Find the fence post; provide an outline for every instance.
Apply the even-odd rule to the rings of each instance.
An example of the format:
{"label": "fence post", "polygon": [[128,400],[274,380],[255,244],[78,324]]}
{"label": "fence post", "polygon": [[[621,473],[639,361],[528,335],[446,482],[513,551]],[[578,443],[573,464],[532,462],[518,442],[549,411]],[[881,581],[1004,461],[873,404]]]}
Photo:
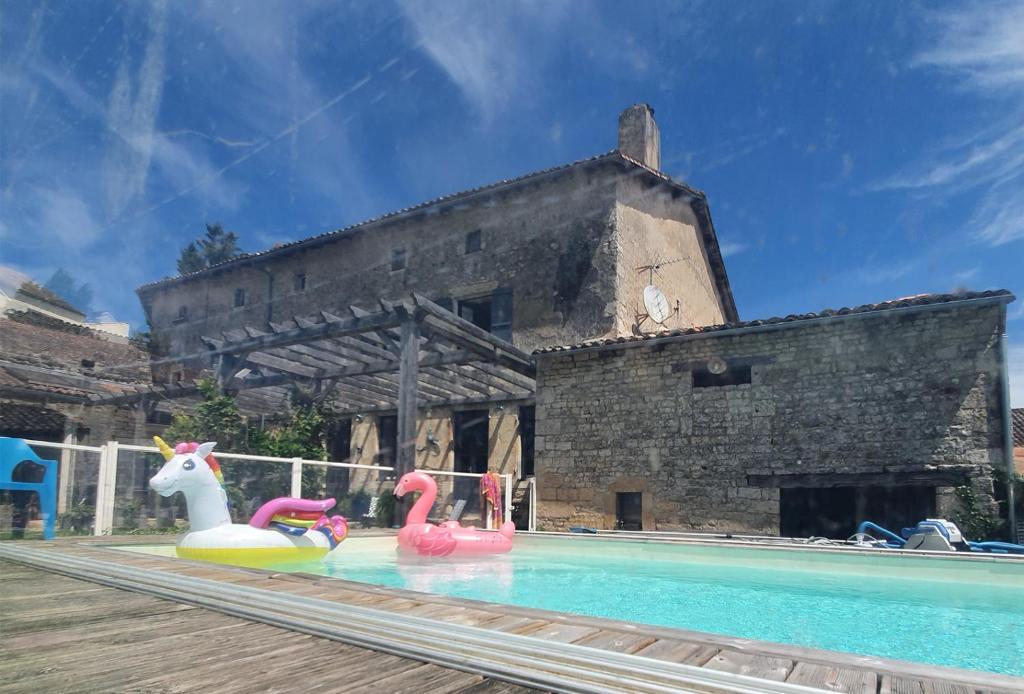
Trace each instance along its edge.
{"label": "fence post", "polygon": [[291,488],[290,495],[294,498],[300,498],[302,493],[302,458],[292,458],[291,481]]}
{"label": "fence post", "polygon": [[512,521],[513,475],[506,472],[503,476],[505,484],[504,497],[504,521],[507,522]]}
{"label": "fence post", "polygon": [[530,478],[530,508],[528,530],[532,532],[536,531],[537,527],[536,513],[537,495],[537,480],[535,476]]}
{"label": "fence post", "polygon": [[101,536],[112,534],[119,444],[115,441],[108,441],[101,449],[97,482],[94,535]]}

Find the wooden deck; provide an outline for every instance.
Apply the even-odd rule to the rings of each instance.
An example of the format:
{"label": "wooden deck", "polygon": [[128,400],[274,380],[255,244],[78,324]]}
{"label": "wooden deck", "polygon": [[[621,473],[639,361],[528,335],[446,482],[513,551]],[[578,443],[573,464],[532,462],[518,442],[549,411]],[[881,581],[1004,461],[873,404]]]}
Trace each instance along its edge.
{"label": "wooden deck", "polygon": [[[826,691],[871,694],[931,694],[984,694],[990,692],[1024,692],[1024,679],[832,652],[540,610],[457,599],[303,574],[284,574],[117,551],[98,544],[66,541],[49,544],[47,548],[76,556],[251,587],[277,591],[549,640],[576,644],[821,689]],[[151,619],[167,624],[200,616],[203,610],[189,610],[156,601],[164,607],[144,620],[134,619],[136,632]],[[335,674],[326,662],[302,655],[303,666],[295,670],[321,683],[333,676],[335,682],[343,680],[344,667],[340,664]],[[243,639],[243,653],[259,653],[255,635],[273,627],[263,627]],[[202,619],[216,619],[223,623],[254,625],[217,614]],[[120,593],[125,610],[142,599]],[[91,599],[88,590],[76,582],[76,591],[87,591],[72,602]],[[318,640],[291,634],[282,643],[305,638],[308,644]],[[4,657],[0,655],[0,683],[4,675]],[[477,681],[476,687],[499,686],[495,683]],[[379,655],[391,663],[396,657]],[[272,655],[279,645],[264,651]],[[46,600],[36,603],[41,610]],[[323,648],[341,648],[336,644]]]}
{"label": "wooden deck", "polygon": [[134,594],[0,561],[0,692],[137,692],[141,693],[206,692],[227,694],[233,692],[438,692],[476,694],[514,694],[531,690],[476,675],[355,647],[148,596]]}

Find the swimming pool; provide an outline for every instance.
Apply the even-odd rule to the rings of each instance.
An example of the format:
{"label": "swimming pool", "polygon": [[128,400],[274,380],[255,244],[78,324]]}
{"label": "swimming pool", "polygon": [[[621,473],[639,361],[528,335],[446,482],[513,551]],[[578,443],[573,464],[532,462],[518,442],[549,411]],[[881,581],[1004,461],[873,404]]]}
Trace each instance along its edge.
{"label": "swimming pool", "polygon": [[[519,535],[512,554],[469,561],[398,561],[393,538],[350,538],[325,561],[274,565],[274,571],[297,571],[398,588],[839,651],[1024,676],[1024,562],[730,546]],[[173,555],[173,547],[123,547],[123,549]]]}

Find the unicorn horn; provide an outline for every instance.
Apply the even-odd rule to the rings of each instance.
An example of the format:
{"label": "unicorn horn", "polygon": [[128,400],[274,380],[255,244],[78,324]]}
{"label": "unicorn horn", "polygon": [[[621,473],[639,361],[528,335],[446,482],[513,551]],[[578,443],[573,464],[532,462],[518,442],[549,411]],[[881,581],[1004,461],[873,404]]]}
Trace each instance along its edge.
{"label": "unicorn horn", "polygon": [[160,436],[154,436],[153,439],[166,461],[171,460],[175,455],[174,451]]}

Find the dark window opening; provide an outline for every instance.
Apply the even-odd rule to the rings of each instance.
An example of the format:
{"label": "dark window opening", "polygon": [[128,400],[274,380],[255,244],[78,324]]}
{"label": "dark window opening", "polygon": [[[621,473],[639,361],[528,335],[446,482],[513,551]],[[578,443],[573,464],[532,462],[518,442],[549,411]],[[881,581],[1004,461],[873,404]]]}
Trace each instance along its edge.
{"label": "dark window opening", "polygon": [[936,501],[935,487],[927,486],[858,486],[854,487],[808,488],[781,488],[780,493],[780,535],[787,537],[825,537],[835,539],[846,539],[853,535],[861,521],[869,520],[898,534],[903,527],[913,526],[919,521],[935,515]]}
{"label": "dark window opening", "polygon": [[534,460],[535,456],[535,406],[520,406],[519,411],[519,425],[521,444],[521,477],[525,478],[535,474]]}
{"label": "dark window opening", "polygon": [[468,254],[480,251],[482,247],[482,234],[481,230],[477,229],[466,234],[465,249],[465,253]]}
{"label": "dark window opening", "polygon": [[751,366],[738,366],[732,367],[720,374],[715,374],[705,369],[693,370],[693,388],[728,386],[747,384],[751,383]]}
{"label": "dark window opening", "polygon": [[234,307],[241,307],[245,305],[246,300],[246,296],[245,289],[241,288],[236,288],[234,295]]}
{"label": "dark window opening", "polygon": [[188,306],[180,306],[178,311],[178,315],[176,320],[177,322],[188,321]]}
{"label": "dark window opening", "polygon": [[183,371],[175,371],[172,375],[172,379],[174,383],[180,383],[183,381],[184,373]]}
{"label": "dark window opening", "polygon": [[393,272],[403,270],[406,266],[406,249],[394,249],[392,253],[391,266],[391,271]]}
{"label": "dark window opening", "polygon": [[306,286],[306,275],[303,273],[298,273],[294,275],[293,282],[293,289],[297,292],[301,292],[305,290]]}
{"label": "dark window opening", "polygon": [[620,492],[616,494],[616,529],[625,530],[639,531],[643,529],[642,515],[642,492]]}
{"label": "dark window opening", "polygon": [[[388,415],[379,417],[378,424],[378,452],[376,458],[376,465],[384,467],[395,467],[397,460],[397,415]],[[392,478],[394,474],[393,470],[379,470],[378,475],[378,481],[383,481]]]}
{"label": "dark window opening", "polygon": [[490,331],[492,326],[492,301],[490,296],[475,299],[459,300],[457,314],[477,326],[485,330]]}
{"label": "dark window opening", "polygon": [[[489,410],[470,410],[453,413],[454,438],[455,471],[478,474],[487,472],[488,462]],[[473,478],[455,477],[454,489],[456,501],[463,499],[467,501],[465,511],[476,512],[480,510],[479,489],[479,479]]]}
{"label": "dark window opening", "polygon": [[[351,456],[351,419],[344,419],[336,422],[331,428],[328,443],[329,459],[334,462],[349,463]],[[349,494],[350,476],[350,468],[333,467],[327,467],[325,484],[327,495],[340,499]],[[353,518],[361,518],[366,509],[353,509]]]}
{"label": "dark window opening", "polygon": [[147,424],[166,426],[172,425],[173,417],[171,413],[163,410],[154,410],[147,413],[146,420]]}

